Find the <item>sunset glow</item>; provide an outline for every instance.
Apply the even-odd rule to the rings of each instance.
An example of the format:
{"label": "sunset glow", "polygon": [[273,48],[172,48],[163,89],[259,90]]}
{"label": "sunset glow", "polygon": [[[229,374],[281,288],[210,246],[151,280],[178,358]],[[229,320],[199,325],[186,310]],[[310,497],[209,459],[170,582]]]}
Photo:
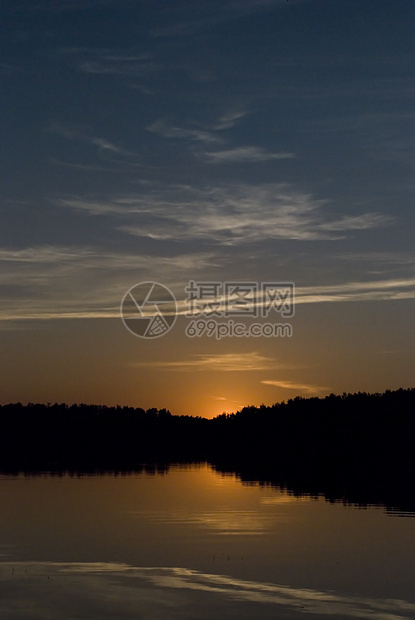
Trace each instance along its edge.
{"label": "sunset glow", "polygon": [[[168,409],[173,413],[211,417],[250,405],[269,404],[299,396],[362,391],[375,392],[412,386],[415,365],[414,308],[415,295],[413,197],[413,6],[411,2],[320,0],[149,3],[141,2],[27,0],[7,4],[3,17],[4,52],[0,66],[3,97],[0,281],[2,298],[0,317],[1,402],[78,402]],[[137,300],[127,295],[139,283],[157,283],[156,292]],[[160,293],[171,291],[170,306]],[[291,295],[291,313],[282,307]]]}

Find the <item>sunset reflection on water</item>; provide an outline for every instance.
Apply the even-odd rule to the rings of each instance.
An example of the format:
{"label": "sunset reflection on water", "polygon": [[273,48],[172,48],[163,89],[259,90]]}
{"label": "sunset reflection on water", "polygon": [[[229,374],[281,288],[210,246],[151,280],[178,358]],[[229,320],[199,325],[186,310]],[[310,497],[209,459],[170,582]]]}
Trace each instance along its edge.
{"label": "sunset reflection on water", "polygon": [[32,619],[26,610],[36,608],[39,619],[58,613],[61,618],[131,618],[140,613],[146,618],[206,618],[238,612],[238,618],[296,617],[304,613],[390,620],[412,618],[415,610],[413,592],[415,519],[392,517],[381,507],[369,507],[364,510],[325,501],[322,497],[299,497],[280,489],[254,483],[244,484],[235,476],[219,474],[206,464],[152,468],[127,475],[71,476],[1,476],[0,481],[0,588],[2,617]]}

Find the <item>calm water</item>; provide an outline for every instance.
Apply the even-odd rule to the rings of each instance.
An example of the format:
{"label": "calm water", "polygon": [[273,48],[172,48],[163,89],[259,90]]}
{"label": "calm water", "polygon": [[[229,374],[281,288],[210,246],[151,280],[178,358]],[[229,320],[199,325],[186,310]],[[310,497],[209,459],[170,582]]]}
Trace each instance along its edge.
{"label": "calm water", "polygon": [[0,619],[123,619],[300,618],[315,617],[397,619],[415,618],[415,518],[387,514],[380,506],[363,509],[328,503],[322,499],[296,498],[283,491],[257,485],[243,485],[236,477],[217,474],[208,466],[171,466],[166,473],[144,473],[121,476],[59,477],[0,477]]}

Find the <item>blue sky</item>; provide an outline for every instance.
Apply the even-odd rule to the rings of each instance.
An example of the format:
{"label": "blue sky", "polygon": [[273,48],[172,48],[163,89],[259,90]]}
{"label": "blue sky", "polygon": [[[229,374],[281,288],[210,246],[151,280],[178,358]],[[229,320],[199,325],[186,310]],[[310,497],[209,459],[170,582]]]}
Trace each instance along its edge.
{"label": "blue sky", "polygon": [[[296,395],[323,394],[330,391],[379,390],[408,386],[414,370],[413,300],[415,296],[413,193],[413,85],[415,8],[411,0],[286,0],[182,1],[17,0],[2,3],[1,101],[0,278],[4,379],[3,400],[76,400],[171,406],[177,412],[197,413],[196,394],[205,399],[204,414],[250,402],[272,402]],[[173,331],[157,342],[144,342],[125,331],[119,316],[120,300],[136,282],[151,280],[167,285],[182,302],[187,281],[293,281],[297,292],[293,339],[283,343],[266,339],[188,340],[179,320]]]}

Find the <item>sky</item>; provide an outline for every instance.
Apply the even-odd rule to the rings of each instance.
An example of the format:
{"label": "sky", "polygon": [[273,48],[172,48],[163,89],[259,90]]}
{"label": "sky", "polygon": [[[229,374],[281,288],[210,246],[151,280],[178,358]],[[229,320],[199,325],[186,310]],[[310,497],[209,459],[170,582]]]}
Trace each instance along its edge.
{"label": "sky", "polygon": [[[373,392],[414,386],[415,355],[414,304],[415,295],[413,190],[414,186],[414,101],[413,97],[415,4],[410,0],[93,0],[4,0],[1,9],[0,104],[1,108],[0,177],[0,402],[89,403],[168,409],[173,413],[211,417],[249,405],[271,404],[292,398],[360,391]],[[229,331],[236,322],[245,328],[237,336]],[[161,321],[161,331],[150,329],[154,318]]]}

